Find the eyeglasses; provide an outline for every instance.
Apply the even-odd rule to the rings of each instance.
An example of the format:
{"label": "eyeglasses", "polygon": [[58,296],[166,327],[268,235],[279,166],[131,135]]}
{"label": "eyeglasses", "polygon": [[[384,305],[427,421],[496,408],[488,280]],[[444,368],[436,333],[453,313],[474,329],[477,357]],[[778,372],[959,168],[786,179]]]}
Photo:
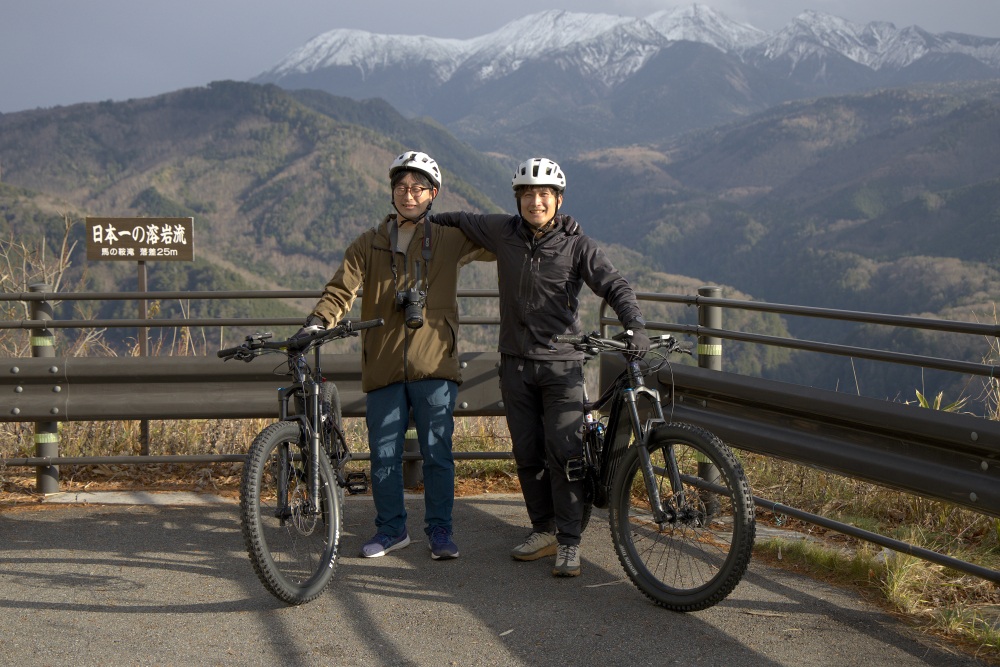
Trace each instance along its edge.
{"label": "eyeglasses", "polygon": [[408,192],[415,199],[419,199],[424,193],[430,189],[426,187],[417,185],[408,187],[404,185],[399,185],[394,188],[394,195],[404,198]]}

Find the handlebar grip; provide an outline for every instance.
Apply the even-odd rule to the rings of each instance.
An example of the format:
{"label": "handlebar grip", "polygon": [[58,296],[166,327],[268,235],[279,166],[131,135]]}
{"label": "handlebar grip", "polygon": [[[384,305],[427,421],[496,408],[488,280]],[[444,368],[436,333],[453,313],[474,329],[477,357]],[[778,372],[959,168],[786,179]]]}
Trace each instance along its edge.
{"label": "handlebar grip", "polygon": [[239,350],[243,346],[237,346],[235,347],[222,349],[217,352],[217,356],[220,358],[226,358],[234,356]]}
{"label": "handlebar grip", "polygon": [[330,329],[320,329],[312,334],[295,339],[290,339],[279,345],[292,350],[301,351],[314,341],[346,337],[357,331],[384,325],[384,319],[376,317],[376,319],[353,322],[349,320],[343,320],[338,324]]}
{"label": "handlebar grip", "polygon": [[381,326],[385,323],[383,317],[370,320],[360,321],[350,323],[351,330],[356,331]]}

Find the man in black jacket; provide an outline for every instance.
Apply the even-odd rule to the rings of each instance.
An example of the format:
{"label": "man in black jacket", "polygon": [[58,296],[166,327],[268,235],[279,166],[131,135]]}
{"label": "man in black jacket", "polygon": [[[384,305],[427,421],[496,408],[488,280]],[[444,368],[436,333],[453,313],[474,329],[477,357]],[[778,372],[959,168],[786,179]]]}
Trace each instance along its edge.
{"label": "man in black jacket", "polygon": [[497,255],[500,301],[499,350],[501,354],[500,382],[519,478],[533,532],[511,552],[513,559],[528,561],[555,555],[554,576],[578,576],[581,572],[579,547],[583,506],[583,481],[568,472],[582,461],[583,387],[583,353],[568,344],[552,342],[555,335],[578,335],[583,332],[578,314],[580,292],[584,284],[609,304],[625,328],[632,330],[630,353],[641,356],[650,346],[634,291],[593,240],[579,232],[579,226],[571,217],[558,214],[567,182],[560,166],[548,158],[532,158],[519,165],[511,182],[520,215],[434,214],[432,222],[460,228],[472,241]]}

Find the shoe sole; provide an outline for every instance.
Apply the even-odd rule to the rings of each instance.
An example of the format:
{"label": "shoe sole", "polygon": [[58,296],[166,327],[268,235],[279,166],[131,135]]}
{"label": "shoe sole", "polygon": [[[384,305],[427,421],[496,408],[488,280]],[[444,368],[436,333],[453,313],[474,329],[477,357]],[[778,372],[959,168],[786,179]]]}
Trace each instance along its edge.
{"label": "shoe sole", "polygon": [[581,567],[574,570],[553,568],[552,575],[556,577],[576,577],[581,575]]}
{"label": "shoe sole", "polygon": [[441,555],[435,554],[432,550],[431,557],[434,560],[446,560],[458,558],[459,554],[457,551],[453,554]]}
{"label": "shoe sole", "polygon": [[512,553],[512,558],[519,561],[532,561],[549,556],[553,556],[556,555],[558,548],[558,544],[553,544],[530,554],[520,554]]}
{"label": "shoe sole", "polygon": [[404,548],[410,544],[410,539],[408,535],[398,543],[392,545],[381,552],[369,555],[362,550],[360,555],[365,558],[375,558],[384,556],[393,551]]}

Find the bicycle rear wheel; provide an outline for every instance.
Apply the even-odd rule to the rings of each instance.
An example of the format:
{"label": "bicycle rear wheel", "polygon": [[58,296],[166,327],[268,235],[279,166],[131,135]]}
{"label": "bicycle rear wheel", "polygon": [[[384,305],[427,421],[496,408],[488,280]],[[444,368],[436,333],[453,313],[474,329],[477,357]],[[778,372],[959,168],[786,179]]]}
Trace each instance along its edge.
{"label": "bicycle rear wheel", "polygon": [[[656,429],[651,435],[649,450],[654,472],[654,481],[667,514],[666,520],[658,525],[652,514],[637,446],[633,445],[626,451],[612,487],[609,515],[613,542],[620,561],[629,577],[641,591],[658,605],[677,611],[696,611],[710,607],[724,599],[737,585],[748,567],[755,535],[754,507],[750,487],[739,462],[731,450],[709,431],[689,424],[673,423]],[[679,493],[672,489],[669,473],[675,464],[682,483]]]}
{"label": "bicycle rear wheel", "polygon": [[334,485],[339,502],[340,518],[342,523],[345,497],[345,488],[340,484],[345,481],[343,467],[345,461],[350,454],[343,431],[342,407],[338,389],[332,381],[325,381],[322,386],[322,397],[321,410],[324,432],[324,442],[336,483]]}
{"label": "bicycle rear wheel", "polygon": [[313,600],[321,594],[333,576],[342,524],[341,494],[326,456],[319,456],[320,493],[315,502],[310,498],[308,478],[308,451],[300,441],[300,429],[298,423],[286,421],[270,425],[255,438],[242,476],[240,501],[243,536],[254,570],[267,590],[286,603],[296,605]]}

